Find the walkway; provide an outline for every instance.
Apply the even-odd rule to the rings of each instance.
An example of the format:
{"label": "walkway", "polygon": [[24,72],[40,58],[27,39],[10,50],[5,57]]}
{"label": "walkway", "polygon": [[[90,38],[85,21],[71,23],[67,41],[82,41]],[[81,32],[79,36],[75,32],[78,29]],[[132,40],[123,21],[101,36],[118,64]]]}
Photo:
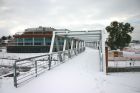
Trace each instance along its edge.
{"label": "walkway", "polygon": [[82,53],[65,63],[58,66],[47,72],[32,80],[28,83],[18,88],[14,88],[12,84],[13,84],[13,82],[9,83],[8,79],[2,83],[4,84],[0,86],[0,93],[136,93],[140,92],[140,86],[139,88],[140,80],[138,79],[132,79],[135,77],[140,77],[140,74],[128,73],[130,74],[118,74],[104,75],[99,69],[99,55],[98,50],[90,49],[91,48],[86,48],[86,51]]}

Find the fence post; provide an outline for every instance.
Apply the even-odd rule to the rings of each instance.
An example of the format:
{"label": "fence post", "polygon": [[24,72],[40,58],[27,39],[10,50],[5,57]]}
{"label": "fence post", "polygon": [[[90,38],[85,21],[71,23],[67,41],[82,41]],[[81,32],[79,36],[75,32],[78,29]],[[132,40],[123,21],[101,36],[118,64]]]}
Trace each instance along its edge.
{"label": "fence post", "polygon": [[14,85],[17,89],[17,72],[16,61],[15,62],[13,68],[14,66]]}
{"label": "fence post", "polygon": [[37,76],[37,61],[35,61],[35,68],[36,78]]}
{"label": "fence post", "polygon": [[75,55],[77,55],[76,48],[74,50]]}
{"label": "fence post", "polygon": [[61,54],[63,53],[59,52],[58,51],[59,58],[61,63],[63,60],[62,59],[62,55]]}
{"label": "fence post", "polygon": [[80,54],[80,48],[78,48],[78,54]]}
{"label": "fence post", "polygon": [[67,51],[63,51],[63,62],[65,62],[65,58],[66,54],[65,52]]}
{"label": "fence post", "polygon": [[70,50],[68,50],[68,57],[71,58]]}
{"label": "fence post", "polygon": [[52,61],[51,57],[51,53],[50,55],[49,53],[48,58],[49,64],[48,62],[49,69],[48,70],[52,69],[51,68],[51,59]]}
{"label": "fence post", "polygon": [[106,75],[108,72],[108,47],[105,47],[105,51],[106,59]]}

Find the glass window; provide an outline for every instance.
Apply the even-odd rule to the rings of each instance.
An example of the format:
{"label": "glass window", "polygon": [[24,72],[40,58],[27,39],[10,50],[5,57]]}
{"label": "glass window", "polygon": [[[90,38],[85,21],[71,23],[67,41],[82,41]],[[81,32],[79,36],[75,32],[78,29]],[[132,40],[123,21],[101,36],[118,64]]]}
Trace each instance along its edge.
{"label": "glass window", "polygon": [[44,42],[44,38],[34,38],[34,42]]}
{"label": "glass window", "polygon": [[39,42],[35,42],[34,45],[41,45],[43,44]]}
{"label": "glass window", "polygon": [[52,42],[51,41],[51,38],[45,38],[45,42],[48,43]]}
{"label": "glass window", "polygon": [[31,38],[25,38],[24,41],[26,43],[32,43],[33,41],[33,39]]}
{"label": "glass window", "polygon": [[25,43],[25,45],[32,45],[32,43]]}
{"label": "glass window", "polygon": [[23,42],[23,38],[18,38],[17,37],[16,42]]}

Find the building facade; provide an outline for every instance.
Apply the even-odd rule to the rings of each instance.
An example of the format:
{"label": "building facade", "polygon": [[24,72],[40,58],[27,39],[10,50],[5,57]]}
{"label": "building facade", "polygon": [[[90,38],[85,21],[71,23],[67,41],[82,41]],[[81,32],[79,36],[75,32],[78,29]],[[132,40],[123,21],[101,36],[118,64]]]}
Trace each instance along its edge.
{"label": "building facade", "polygon": [[[50,47],[53,33],[53,31],[68,30],[66,29],[57,29],[49,27],[41,27],[41,26],[37,28],[31,28],[25,29],[25,31],[21,33],[17,33],[13,36],[14,38],[13,40],[8,43],[7,48],[7,52],[20,53],[38,53],[49,52]],[[61,51],[62,50],[64,41],[64,38],[62,37],[58,37],[58,40]],[[56,51],[56,47],[55,49],[54,47],[54,51]],[[55,47],[55,45],[53,46]]]}

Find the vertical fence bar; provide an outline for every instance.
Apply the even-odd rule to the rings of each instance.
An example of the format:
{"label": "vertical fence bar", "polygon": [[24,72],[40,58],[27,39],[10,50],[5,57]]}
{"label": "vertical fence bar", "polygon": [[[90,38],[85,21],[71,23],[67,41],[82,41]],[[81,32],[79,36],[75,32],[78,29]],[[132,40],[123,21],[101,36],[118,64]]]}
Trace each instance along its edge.
{"label": "vertical fence bar", "polygon": [[37,72],[37,61],[35,61],[35,70],[36,76],[36,78],[38,73]]}
{"label": "vertical fence bar", "polygon": [[76,47],[74,50],[75,55],[77,55],[76,51]]}
{"label": "vertical fence bar", "polygon": [[63,54],[62,59],[63,57],[63,62],[65,62],[65,51],[63,51],[62,54]]}
{"label": "vertical fence bar", "polygon": [[61,54],[63,53],[59,52],[58,53],[60,62],[64,61],[62,59],[62,55]]}
{"label": "vertical fence bar", "polygon": [[68,51],[68,57],[71,58],[70,48]]}
{"label": "vertical fence bar", "polygon": [[102,47],[98,46],[99,50],[100,63],[100,71],[104,70],[102,68],[102,64],[103,58],[101,48]]}
{"label": "vertical fence bar", "polygon": [[51,60],[51,55],[52,54],[48,55],[48,59],[49,63],[48,62],[49,69],[48,70],[52,69],[51,68],[51,62],[52,58]]}
{"label": "vertical fence bar", "polygon": [[17,71],[16,62],[15,60],[14,67],[14,85],[17,89]]}

